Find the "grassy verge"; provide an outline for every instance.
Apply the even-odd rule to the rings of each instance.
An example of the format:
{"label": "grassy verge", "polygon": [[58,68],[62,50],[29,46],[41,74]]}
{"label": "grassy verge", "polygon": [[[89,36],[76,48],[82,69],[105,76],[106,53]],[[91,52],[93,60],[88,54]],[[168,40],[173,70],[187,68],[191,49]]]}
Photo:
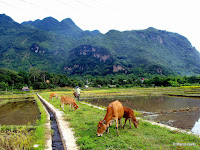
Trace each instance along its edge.
{"label": "grassy verge", "polygon": [[47,121],[46,113],[42,105],[42,104],[37,96],[35,94],[35,98],[36,100],[41,113],[41,117],[40,120],[37,121],[37,125],[34,135],[35,138],[34,145],[38,145],[39,146],[36,148],[34,149],[41,150],[39,149],[43,150],[45,148],[46,140],[45,136],[47,133],[45,125]]}
{"label": "grassy verge", "polygon": [[[24,126],[16,126],[12,125],[10,126],[0,125],[0,148],[3,149],[34,149],[43,150],[45,147],[45,134],[46,130],[45,128],[46,118],[46,114],[39,99],[35,96],[35,98],[39,107],[41,114],[41,116],[40,120],[37,120],[37,125],[35,126],[31,126],[28,124]],[[33,147],[37,145],[37,149]],[[14,95],[11,97],[15,97]]]}
{"label": "grassy verge", "polygon": [[[75,111],[69,111],[69,106],[65,107],[65,116],[66,120],[70,122],[71,127],[75,130],[75,136],[77,139],[77,143],[81,149],[200,149],[200,140],[197,136],[185,134],[174,131],[169,130],[143,121],[140,122],[138,129],[135,129],[132,124],[132,129],[129,129],[129,124],[123,129],[119,128],[119,135],[118,137],[115,127],[115,123],[110,127],[110,131],[108,134],[104,134],[103,137],[96,137],[97,125],[99,120],[104,118],[106,111],[100,110],[91,106],[85,105],[77,101],[79,108]],[[55,107],[60,108],[60,102],[61,101],[54,99],[52,103]],[[44,93],[40,95],[48,101],[49,93]],[[96,91],[91,91],[91,93],[95,95],[101,94],[100,89]],[[70,95],[70,93],[61,93],[64,95]],[[123,118],[122,124],[125,122]],[[88,93],[86,91],[85,90],[84,94]],[[105,94],[109,94],[106,91]],[[88,92],[89,95],[89,90]],[[112,93],[114,92],[109,92]]]}

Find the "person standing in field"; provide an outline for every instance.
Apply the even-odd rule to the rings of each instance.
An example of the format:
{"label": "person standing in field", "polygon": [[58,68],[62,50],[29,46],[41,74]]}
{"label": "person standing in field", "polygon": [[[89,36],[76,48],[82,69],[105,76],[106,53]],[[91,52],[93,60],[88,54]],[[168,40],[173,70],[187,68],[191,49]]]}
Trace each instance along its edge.
{"label": "person standing in field", "polygon": [[80,93],[81,89],[77,86],[75,91],[77,95],[78,100],[79,102]]}

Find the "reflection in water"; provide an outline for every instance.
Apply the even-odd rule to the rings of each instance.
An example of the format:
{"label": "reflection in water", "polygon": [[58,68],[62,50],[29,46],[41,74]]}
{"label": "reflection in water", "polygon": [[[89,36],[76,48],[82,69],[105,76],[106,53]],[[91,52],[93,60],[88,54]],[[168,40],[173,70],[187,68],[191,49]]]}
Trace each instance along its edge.
{"label": "reflection in water", "polygon": [[40,112],[37,103],[34,101],[20,101],[18,102],[10,102],[4,105],[0,106],[0,125],[25,125],[29,123],[32,125],[36,124],[36,120],[39,119],[40,115]]}
{"label": "reflection in water", "polygon": [[200,111],[194,111],[192,112],[180,112],[164,114],[158,116],[155,120],[168,125],[183,129],[190,129],[190,131],[193,127],[195,123],[200,117]]}
{"label": "reflection in water", "polygon": [[192,133],[193,132],[200,135],[200,117],[198,121],[197,121],[192,129]]}
{"label": "reflection in water", "polygon": [[[150,112],[154,113],[160,111],[168,111],[176,109],[177,110],[184,108],[187,108],[200,107],[200,101],[199,99],[189,98],[171,97],[163,96],[142,96],[124,97],[120,96],[122,97],[98,98],[88,99],[84,99],[84,101],[87,101],[95,105],[107,107],[109,103],[115,100],[117,100],[121,101],[124,106],[140,111]],[[156,121],[172,126],[179,128],[186,129],[194,130],[195,132],[200,130],[200,121],[198,121],[200,118],[200,111],[192,111],[190,112],[182,112],[170,113],[159,115],[153,115],[154,121]]]}

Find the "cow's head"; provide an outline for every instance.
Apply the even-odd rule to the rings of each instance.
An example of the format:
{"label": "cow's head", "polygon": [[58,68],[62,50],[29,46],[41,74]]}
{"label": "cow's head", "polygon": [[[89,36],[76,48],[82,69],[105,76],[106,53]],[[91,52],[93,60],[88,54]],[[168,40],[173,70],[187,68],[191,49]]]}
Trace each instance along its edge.
{"label": "cow's head", "polygon": [[99,123],[98,122],[97,132],[97,136],[99,136],[99,137],[103,135],[103,134],[106,130],[107,126],[106,125],[106,121],[104,120],[102,121],[101,119]]}
{"label": "cow's head", "polygon": [[139,122],[140,121],[136,120],[131,119],[132,122],[136,128],[138,128]]}
{"label": "cow's head", "polygon": [[78,97],[77,93],[75,92],[73,93],[74,97]]}
{"label": "cow's head", "polygon": [[75,110],[79,107],[78,106],[76,103],[74,106]]}

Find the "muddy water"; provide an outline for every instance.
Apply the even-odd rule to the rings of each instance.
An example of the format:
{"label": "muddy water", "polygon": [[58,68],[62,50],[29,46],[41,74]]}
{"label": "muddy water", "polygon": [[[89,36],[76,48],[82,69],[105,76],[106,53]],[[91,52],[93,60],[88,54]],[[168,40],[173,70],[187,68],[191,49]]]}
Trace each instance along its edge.
{"label": "muddy water", "polygon": [[117,100],[121,101],[123,105],[136,110],[144,112],[151,112],[149,113],[153,115],[146,116],[151,120],[169,125],[175,127],[179,128],[192,130],[195,133],[200,134],[200,111],[183,112],[179,112],[162,114],[156,114],[156,112],[163,111],[168,111],[176,109],[177,110],[184,108],[187,108],[200,107],[200,99],[188,98],[171,97],[163,96],[142,96],[124,97],[123,96],[119,97],[101,98],[84,99],[84,101],[87,101],[95,105],[107,107],[109,103],[115,100]]}
{"label": "muddy water", "polygon": [[24,101],[14,102],[10,102],[4,105],[0,106],[0,125],[27,125],[29,122],[31,125],[35,125],[36,124],[36,120],[40,118],[40,114],[37,103],[33,100],[34,101]]}

